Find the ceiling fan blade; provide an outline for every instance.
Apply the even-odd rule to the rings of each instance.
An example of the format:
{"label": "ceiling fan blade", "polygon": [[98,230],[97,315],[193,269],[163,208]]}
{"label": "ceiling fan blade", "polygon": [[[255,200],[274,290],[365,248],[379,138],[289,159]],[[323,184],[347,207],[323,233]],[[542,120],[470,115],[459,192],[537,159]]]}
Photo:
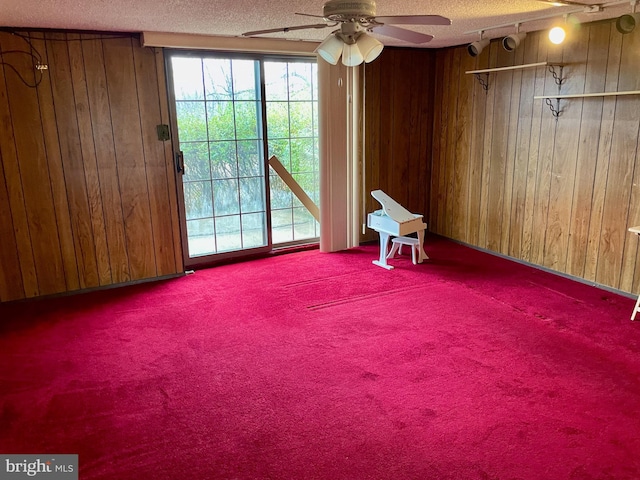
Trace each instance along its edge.
{"label": "ceiling fan blade", "polygon": [[321,15],[317,15],[304,13],[297,13],[296,11],[295,15],[305,16],[309,17],[320,18],[325,18]]}
{"label": "ceiling fan blade", "polygon": [[291,31],[307,29],[317,29],[326,28],[332,25],[326,24],[312,24],[310,25],[302,25],[298,26],[282,27],[278,28],[253,31],[242,33],[242,35],[247,37],[273,33],[285,33]]}
{"label": "ceiling fan blade", "polygon": [[538,1],[558,7],[563,6],[573,6],[588,7],[592,5],[569,0],[538,0]]}
{"label": "ceiling fan blade", "polygon": [[378,16],[374,17],[374,21],[385,24],[400,25],[451,25],[451,19],[437,15],[403,15],[401,16]]}
{"label": "ceiling fan blade", "polygon": [[374,27],[373,32],[374,33],[402,40],[416,44],[422,44],[431,41],[434,37],[431,35],[421,33],[390,25],[382,25]]}

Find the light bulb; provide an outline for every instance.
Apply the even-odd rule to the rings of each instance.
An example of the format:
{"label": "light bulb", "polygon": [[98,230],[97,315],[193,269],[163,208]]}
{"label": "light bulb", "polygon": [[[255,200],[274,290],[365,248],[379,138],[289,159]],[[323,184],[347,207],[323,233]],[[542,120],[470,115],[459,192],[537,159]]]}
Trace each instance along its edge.
{"label": "light bulb", "polygon": [[549,39],[552,43],[557,45],[562,43],[566,37],[566,33],[564,29],[560,26],[556,26],[549,31]]}

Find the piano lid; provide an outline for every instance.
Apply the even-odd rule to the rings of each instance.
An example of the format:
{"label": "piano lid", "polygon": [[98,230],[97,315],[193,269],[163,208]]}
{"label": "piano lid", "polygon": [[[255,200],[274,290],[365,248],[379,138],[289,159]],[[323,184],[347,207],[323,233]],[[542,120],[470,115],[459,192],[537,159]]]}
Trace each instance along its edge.
{"label": "piano lid", "polygon": [[382,205],[384,213],[390,217],[393,220],[399,223],[406,222],[410,220],[414,220],[416,216],[407,210],[381,190],[376,190],[371,192],[371,195]]}

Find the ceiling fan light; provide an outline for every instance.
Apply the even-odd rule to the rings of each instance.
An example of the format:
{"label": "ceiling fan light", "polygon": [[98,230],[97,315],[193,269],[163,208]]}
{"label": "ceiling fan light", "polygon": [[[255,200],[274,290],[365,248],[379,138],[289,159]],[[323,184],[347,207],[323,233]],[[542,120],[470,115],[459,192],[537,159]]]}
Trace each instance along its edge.
{"label": "ceiling fan light", "polygon": [[342,56],[342,62],[346,67],[351,67],[359,65],[364,61],[364,57],[357,44],[353,43],[354,44],[344,44]]}
{"label": "ceiling fan light", "polygon": [[363,57],[365,62],[368,63],[376,59],[381,53],[384,47],[382,43],[375,38],[369,35],[363,33],[357,40],[356,44],[361,53]]}
{"label": "ceiling fan light", "polygon": [[502,41],[503,47],[506,51],[511,52],[515,50],[520,44],[522,40],[526,37],[526,33],[517,33],[504,37]]}
{"label": "ceiling fan light", "polygon": [[316,49],[315,52],[322,58],[329,63],[333,65],[336,65],[343,51],[344,44],[342,40],[336,36],[332,34],[327,37]]}
{"label": "ceiling fan light", "polygon": [[475,57],[481,53],[484,48],[488,45],[489,45],[489,39],[482,39],[480,40],[472,43],[467,46],[467,50],[470,56]]}
{"label": "ceiling fan light", "polygon": [[627,34],[632,32],[640,21],[640,13],[636,13],[632,14],[627,14],[623,15],[617,19],[616,24],[616,28],[619,33],[623,34]]}

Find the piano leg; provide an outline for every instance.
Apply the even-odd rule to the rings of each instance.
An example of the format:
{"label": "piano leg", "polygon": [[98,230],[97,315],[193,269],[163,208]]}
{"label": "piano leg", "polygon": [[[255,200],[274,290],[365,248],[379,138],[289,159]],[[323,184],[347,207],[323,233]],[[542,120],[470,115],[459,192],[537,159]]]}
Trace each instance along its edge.
{"label": "piano leg", "polygon": [[418,247],[419,254],[418,263],[422,263],[424,259],[428,260],[429,258],[424,250],[424,235],[425,230],[419,230],[417,233],[418,238],[419,242]]}
{"label": "piano leg", "polygon": [[379,232],[380,242],[380,256],[379,260],[372,261],[372,263],[388,270],[395,268],[392,266],[387,264],[387,260],[386,262],[388,248],[390,235],[387,233],[381,231]]}

